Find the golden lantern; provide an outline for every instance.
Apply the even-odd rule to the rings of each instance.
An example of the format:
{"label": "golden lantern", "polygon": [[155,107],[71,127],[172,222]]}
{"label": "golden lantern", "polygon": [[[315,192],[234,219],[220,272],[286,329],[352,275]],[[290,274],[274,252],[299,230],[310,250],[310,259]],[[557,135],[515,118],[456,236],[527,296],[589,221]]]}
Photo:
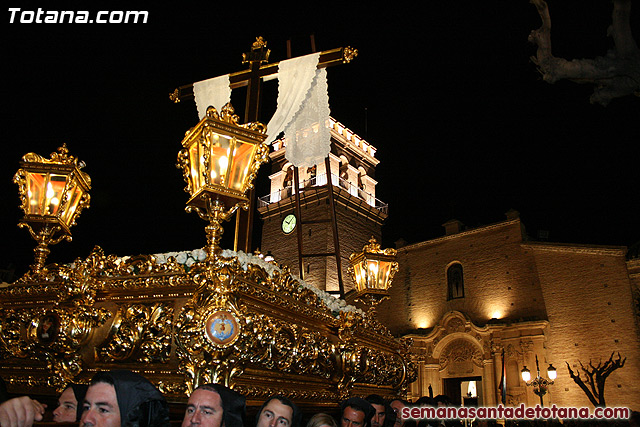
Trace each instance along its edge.
{"label": "golden lantern", "polygon": [[208,258],[212,259],[220,250],[218,245],[223,231],[221,222],[228,219],[239,207],[246,209],[249,201],[246,194],[253,186],[253,181],[261,164],[268,160],[268,147],[264,142],[266,135],[266,126],[257,122],[240,125],[231,104],[226,104],[219,114],[213,106],[208,108],[206,114],[198,124],[187,132],[182,142],[183,149],[179,152],[177,166],[182,170],[187,185],[185,189],[190,195],[186,208],[188,212],[194,211],[209,223],[206,229],[208,243],[206,249]]}
{"label": "golden lantern", "polygon": [[394,276],[398,269],[398,264],[396,261],[397,250],[391,248],[381,249],[379,244],[373,236],[367,245],[364,246],[362,252],[352,253],[349,259],[350,265],[349,270],[354,280],[356,287],[356,291],[355,300],[361,302],[370,307],[370,311],[374,311],[376,305],[389,297],[389,289]]}
{"label": "golden lantern", "polygon": [[25,154],[20,163],[21,167],[14,176],[14,182],[18,184],[21,202],[21,207],[25,214],[18,226],[27,228],[38,244],[35,250],[35,262],[31,270],[36,274],[40,272],[49,253],[48,245],[59,243],[63,239],[68,241],[72,240],[70,229],[73,226],[82,209],[89,206],[90,197],[88,193],[91,183],[89,175],[80,170],[85,164],[69,154],[65,143],[58,151],[51,154],[51,158],[47,159],[34,153]]}

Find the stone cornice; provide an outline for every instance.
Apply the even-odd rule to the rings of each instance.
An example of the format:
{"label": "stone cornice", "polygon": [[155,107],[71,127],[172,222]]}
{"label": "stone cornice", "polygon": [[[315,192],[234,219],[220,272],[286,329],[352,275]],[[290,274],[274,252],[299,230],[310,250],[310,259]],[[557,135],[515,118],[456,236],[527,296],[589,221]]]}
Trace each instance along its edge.
{"label": "stone cornice", "polygon": [[520,219],[516,217],[516,219],[504,221],[472,229],[462,231],[458,233],[449,235],[443,236],[422,242],[420,242],[413,244],[409,244],[397,250],[407,252],[411,250],[415,250],[430,245],[471,235],[501,228],[520,224]]}
{"label": "stone cornice", "polygon": [[598,255],[617,256],[625,256],[627,248],[623,246],[614,246],[592,245],[575,244],[532,242],[521,243],[522,248],[526,249],[542,251],[571,253],[580,254]]}

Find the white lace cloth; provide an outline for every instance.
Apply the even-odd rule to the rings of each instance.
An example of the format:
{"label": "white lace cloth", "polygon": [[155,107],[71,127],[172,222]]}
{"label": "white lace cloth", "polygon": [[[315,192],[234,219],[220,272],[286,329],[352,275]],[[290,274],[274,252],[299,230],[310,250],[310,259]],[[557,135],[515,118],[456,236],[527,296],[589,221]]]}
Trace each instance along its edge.
{"label": "white lace cloth", "polygon": [[268,142],[272,141],[284,130],[286,141],[286,148],[285,157],[296,167],[309,166],[322,162],[330,152],[329,109],[326,70],[322,69],[318,70],[319,53],[308,55],[280,62],[278,71],[279,87],[277,110],[267,126]]}
{"label": "white lace cloth", "polygon": [[199,118],[201,120],[204,116],[208,107],[213,106],[219,113],[223,106],[230,102],[231,94],[229,75],[221,75],[223,76],[216,77],[206,80],[194,83],[193,88],[194,96]]}

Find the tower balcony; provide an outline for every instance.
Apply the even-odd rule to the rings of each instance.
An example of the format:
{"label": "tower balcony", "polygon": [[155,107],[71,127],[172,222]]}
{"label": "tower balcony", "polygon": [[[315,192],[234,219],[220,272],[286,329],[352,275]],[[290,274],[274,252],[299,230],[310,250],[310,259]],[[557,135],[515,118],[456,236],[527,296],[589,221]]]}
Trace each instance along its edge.
{"label": "tower balcony", "polygon": [[[346,179],[341,178],[337,175],[331,173],[331,182],[336,195],[341,196],[354,202],[358,205],[365,205],[368,210],[377,211],[377,215],[385,217],[388,215],[388,205],[377,198]],[[290,185],[266,195],[258,198],[258,210],[268,210],[274,205],[279,205],[283,203],[293,203],[294,193],[293,185]],[[312,195],[316,196],[319,189],[324,189],[327,182],[327,174],[325,173],[312,178],[300,182],[300,189],[301,197],[305,199]]]}

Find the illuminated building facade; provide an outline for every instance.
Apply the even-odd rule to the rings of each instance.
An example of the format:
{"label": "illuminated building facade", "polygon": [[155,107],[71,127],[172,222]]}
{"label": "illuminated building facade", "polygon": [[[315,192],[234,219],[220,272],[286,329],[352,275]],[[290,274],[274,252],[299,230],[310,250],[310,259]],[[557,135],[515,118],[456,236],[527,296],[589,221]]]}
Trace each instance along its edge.
{"label": "illuminated building facade", "polygon": [[613,372],[607,380],[605,397],[608,406],[630,406],[640,394],[640,337],[636,304],[640,263],[638,259],[626,260],[626,247],[575,245],[529,241],[517,212],[509,210],[506,221],[466,231],[459,221],[445,222],[446,236],[398,248],[399,270],[390,291],[392,297],[378,308],[379,320],[400,336],[410,336],[414,339],[413,353],[418,366],[418,380],[411,386],[410,397],[414,399],[427,394],[430,386],[435,394],[445,393],[461,404],[467,382],[476,381],[478,401],[486,406],[500,403],[503,366],[503,349],[506,375],[506,404],[539,404],[539,399],[520,377],[521,370],[526,366],[535,374],[535,357],[539,357],[541,375],[546,375],[547,366],[552,363],[557,369],[557,378],[544,397],[544,405],[590,407],[586,396],[570,377],[566,363],[575,371],[580,371],[580,364],[605,362],[613,352],[627,358],[624,367]]}
{"label": "illuminated building facade", "polygon": [[[389,299],[378,306],[378,319],[397,336],[413,338],[412,354],[418,368],[418,380],[408,389],[408,398],[414,401],[420,396],[446,394],[458,404],[496,405],[502,401],[503,355],[506,405],[536,405],[541,400],[521,377],[521,370],[528,367],[535,377],[537,356],[543,377],[549,364],[557,367],[557,378],[543,397],[543,405],[590,406],[587,397],[569,376],[566,363],[577,372],[581,364],[605,362],[613,352],[627,358],[625,366],[613,372],[606,382],[607,405],[629,406],[640,393],[640,330],[636,303],[640,278],[640,259],[626,259],[627,249],[623,247],[560,244],[530,241],[517,211],[506,212],[506,221],[471,229],[454,219],[445,223],[445,236],[398,248],[399,270],[392,283]],[[375,198],[374,167],[378,164],[373,147],[333,120],[331,164],[335,191],[340,200],[338,217],[341,257],[344,262],[351,253],[359,251],[371,236],[379,237],[388,208]],[[272,160],[271,193],[261,199],[260,210],[263,221],[263,252],[271,252],[277,260],[297,273],[296,233],[282,228],[288,216],[295,213],[290,169],[280,140],[270,155]],[[310,220],[326,217],[326,193],[318,196],[318,186],[326,183],[324,168],[320,164],[315,171],[301,170],[300,186],[304,216]],[[323,290],[337,290],[335,268],[328,257],[305,262],[306,280]],[[318,222],[305,228],[305,238],[316,245],[315,252],[331,249],[330,231],[326,223]],[[343,261],[345,287],[348,292],[354,286]],[[365,182],[364,191],[357,184]]]}

